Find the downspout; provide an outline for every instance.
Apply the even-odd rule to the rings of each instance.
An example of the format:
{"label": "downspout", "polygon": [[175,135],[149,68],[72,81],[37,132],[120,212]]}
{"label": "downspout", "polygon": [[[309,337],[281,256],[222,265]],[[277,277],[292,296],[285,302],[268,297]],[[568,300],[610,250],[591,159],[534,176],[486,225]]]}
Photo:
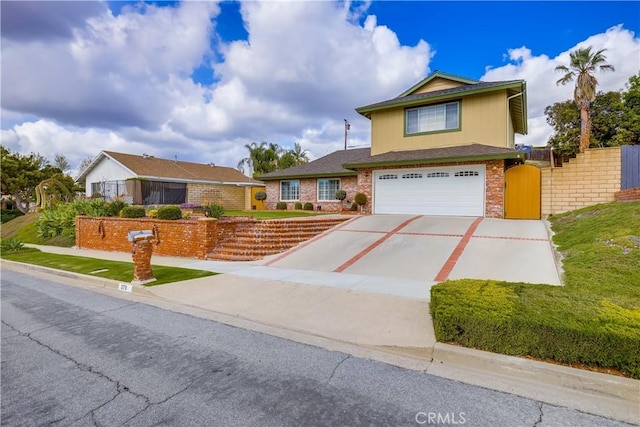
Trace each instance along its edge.
{"label": "downspout", "polygon": [[[520,96],[524,93],[523,92],[519,92],[519,93],[513,95],[507,98],[506,107],[506,122],[508,125],[509,121],[509,101],[513,98]],[[508,126],[507,124],[506,129],[505,141],[508,143],[508,139],[509,133]],[[514,140],[514,146],[515,144],[515,138]]]}

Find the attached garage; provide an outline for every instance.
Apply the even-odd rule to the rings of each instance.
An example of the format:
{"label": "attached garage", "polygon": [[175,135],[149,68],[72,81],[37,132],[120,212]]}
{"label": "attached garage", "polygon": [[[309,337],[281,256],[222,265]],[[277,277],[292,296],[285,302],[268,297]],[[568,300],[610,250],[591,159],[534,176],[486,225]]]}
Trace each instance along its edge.
{"label": "attached garage", "polygon": [[482,164],[470,165],[431,167],[415,169],[379,170],[373,172],[373,213],[380,214],[409,214],[463,216],[484,216],[485,210],[485,184],[486,166]]}

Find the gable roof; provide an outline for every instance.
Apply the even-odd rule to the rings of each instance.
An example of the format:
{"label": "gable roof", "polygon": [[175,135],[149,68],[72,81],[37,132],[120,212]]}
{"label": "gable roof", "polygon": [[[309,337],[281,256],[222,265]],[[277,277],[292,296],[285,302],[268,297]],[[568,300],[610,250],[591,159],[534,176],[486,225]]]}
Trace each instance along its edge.
{"label": "gable roof", "polygon": [[452,81],[464,84],[474,84],[479,83],[479,81],[463,77],[441,72],[436,70],[431,74],[420,81],[413,86],[402,93],[398,96],[401,97],[406,96],[411,94],[418,89],[433,80],[437,78],[441,78]]}
{"label": "gable roof", "polygon": [[499,159],[524,159],[525,153],[514,149],[484,145],[475,143],[471,143],[466,145],[414,150],[398,151],[393,151],[380,154],[352,162],[343,164],[343,168],[356,169],[369,167],[400,166],[423,164],[430,164],[450,162],[477,161]]}
{"label": "gable roof", "polygon": [[260,182],[253,180],[235,169],[228,167],[157,158],[150,156],[143,156],[107,151],[102,151],[78,177],[75,182],[83,182],[87,174],[105,158],[109,158],[115,161],[139,178],[168,181],[184,182],[221,183],[240,185],[264,185]]}
{"label": "gable roof", "polygon": [[[516,80],[489,82],[479,82],[439,72],[435,72],[395,98],[357,108],[356,112],[370,119],[373,112],[395,108],[404,108],[457,99],[467,96],[474,95],[502,90],[506,90],[515,132],[525,135],[528,131],[527,114],[526,82],[522,80]],[[442,78],[464,84],[456,87],[415,94],[412,93],[435,78]]]}
{"label": "gable roof", "polygon": [[357,174],[354,170],[346,169],[341,166],[346,163],[351,163],[361,161],[370,157],[370,147],[366,148],[354,149],[337,151],[305,164],[260,175],[259,179],[264,181],[294,178],[312,178],[323,177],[346,176],[354,176]]}

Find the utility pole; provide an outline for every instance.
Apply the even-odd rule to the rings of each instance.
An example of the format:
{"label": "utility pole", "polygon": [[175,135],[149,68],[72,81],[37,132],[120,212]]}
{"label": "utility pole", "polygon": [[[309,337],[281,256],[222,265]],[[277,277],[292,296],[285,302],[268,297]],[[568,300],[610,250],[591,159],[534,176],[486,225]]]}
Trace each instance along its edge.
{"label": "utility pole", "polygon": [[347,144],[348,132],[350,129],[350,123],[346,120],[348,119],[344,119],[345,124],[343,125],[345,126],[344,131],[344,149],[347,150]]}

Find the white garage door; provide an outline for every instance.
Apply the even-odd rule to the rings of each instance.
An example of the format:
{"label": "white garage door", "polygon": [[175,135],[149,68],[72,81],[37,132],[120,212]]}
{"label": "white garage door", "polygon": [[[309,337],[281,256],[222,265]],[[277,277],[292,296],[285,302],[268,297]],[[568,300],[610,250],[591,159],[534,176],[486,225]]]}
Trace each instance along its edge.
{"label": "white garage door", "polygon": [[417,169],[383,170],[373,172],[374,188],[374,213],[381,214],[412,214],[435,215],[470,216],[484,216],[485,172],[485,165],[464,165],[458,166],[433,167]]}

